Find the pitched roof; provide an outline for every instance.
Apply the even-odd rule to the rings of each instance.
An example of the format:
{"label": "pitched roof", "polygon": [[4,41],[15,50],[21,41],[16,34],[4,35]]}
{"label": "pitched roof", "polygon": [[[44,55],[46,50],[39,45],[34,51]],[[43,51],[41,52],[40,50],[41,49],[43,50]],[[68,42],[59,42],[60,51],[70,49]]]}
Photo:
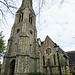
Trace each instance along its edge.
{"label": "pitched roof", "polygon": [[75,65],[75,51],[68,51],[70,52],[66,52],[69,57],[69,61],[70,65]]}

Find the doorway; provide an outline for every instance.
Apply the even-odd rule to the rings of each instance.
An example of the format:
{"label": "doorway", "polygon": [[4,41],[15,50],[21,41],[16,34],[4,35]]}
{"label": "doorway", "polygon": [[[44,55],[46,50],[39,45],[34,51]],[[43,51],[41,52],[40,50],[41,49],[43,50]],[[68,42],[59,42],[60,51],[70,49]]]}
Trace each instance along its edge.
{"label": "doorway", "polygon": [[12,60],[10,64],[9,75],[14,75],[15,67],[15,60]]}

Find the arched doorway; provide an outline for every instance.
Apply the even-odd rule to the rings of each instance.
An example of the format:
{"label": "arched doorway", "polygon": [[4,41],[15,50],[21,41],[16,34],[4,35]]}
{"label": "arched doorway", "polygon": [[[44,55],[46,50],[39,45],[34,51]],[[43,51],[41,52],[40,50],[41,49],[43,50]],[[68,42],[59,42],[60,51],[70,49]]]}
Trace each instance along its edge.
{"label": "arched doorway", "polygon": [[9,75],[14,75],[15,67],[15,60],[12,60],[10,64],[10,66]]}

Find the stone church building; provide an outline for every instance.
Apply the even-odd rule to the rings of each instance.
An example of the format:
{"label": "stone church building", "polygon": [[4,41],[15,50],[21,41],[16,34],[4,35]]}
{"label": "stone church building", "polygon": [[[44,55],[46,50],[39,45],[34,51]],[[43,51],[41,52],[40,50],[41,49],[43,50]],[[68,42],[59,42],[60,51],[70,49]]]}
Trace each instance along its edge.
{"label": "stone church building", "polygon": [[[49,36],[46,36],[45,40],[43,41],[42,42],[40,38],[37,39],[36,21],[36,16],[33,9],[32,4],[32,0],[23,0],[22,3],[21,7],[19,9],[16,13],[15,20],[14,24],[12,28],[10,37],[8,41],[7,49],[6,53],[4,57],[3,63],[1,71],[1,75],[28,75],[29,72],[40,72],[44,74],[49,75],[58,74],[59,72],[59,66],[57,57],[57,53],[55,49],[54,50],[55,43],[51,40]],[[61,70],[62,74],[68,73],[69,71],[69,67],[68,58],[65,52],[60,48],[58,54],[59,52],[59,57]]]}

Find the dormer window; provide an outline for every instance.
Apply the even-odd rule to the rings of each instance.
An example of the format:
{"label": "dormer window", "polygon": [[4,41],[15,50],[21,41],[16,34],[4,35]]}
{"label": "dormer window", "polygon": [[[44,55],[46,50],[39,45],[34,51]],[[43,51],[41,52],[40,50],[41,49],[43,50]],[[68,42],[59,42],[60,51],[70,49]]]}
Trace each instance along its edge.
{"label": "dormer window", "polygon": [[38,42],[38,46],[41,47],[41,40],[39,39],[36,41]]}
{"label": "dormer window", "polygon": [[31,14],[29,16],[29,23],[32,24],[32,20],[33,18]]}
{"label": "dormer window", "polygon": [[21,12],[19,16],[19,22],[23,21],[23,12]]}

